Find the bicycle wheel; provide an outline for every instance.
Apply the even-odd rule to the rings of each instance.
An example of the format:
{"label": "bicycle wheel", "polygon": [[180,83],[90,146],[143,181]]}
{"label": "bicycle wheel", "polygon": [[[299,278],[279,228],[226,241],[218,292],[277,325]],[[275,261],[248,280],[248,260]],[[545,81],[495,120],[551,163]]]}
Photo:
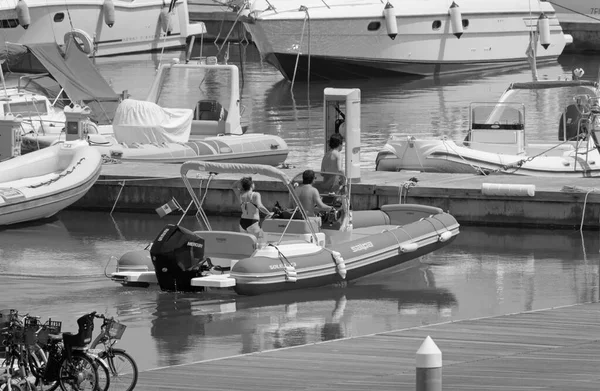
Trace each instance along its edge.
{"label": "bicycle wheel", "polygon": [[107,362],[111,375],[110,383],[111,387],[111,390],[122,391],[132,391],[136,386],[138,378],[138,369],[135,360],[127,353],[121,349],[110,349],[110,350],[102,352],[99,356]]}
{"label": "bicycle wheel", "polygon": [[98,376],[98,383],[96,391],[108,391],[110,384],[111,377],[110,376],[110,371],[108,365],[103,360],[98,357],[94,357],[94,364],[95,364]]}
{"label": "bicycle wheel", "polygon": [[44,379],[44,375],[48,364],[46,359],[40,354],[33,353],[28,355],[29,367],[33,375],[36,379],[36,384],[37,390],[42,391],[53,391],[59,387],[58,381],[54,380],[49,381]]}
{"label": "bicycle wheel", "polygon": [[98,374],[93,359],[85,355],[73,353],[71,359],[69,360],[65,357],[60,366],[59,371],[59,384],[62,391],[96,391],[98,384]]}

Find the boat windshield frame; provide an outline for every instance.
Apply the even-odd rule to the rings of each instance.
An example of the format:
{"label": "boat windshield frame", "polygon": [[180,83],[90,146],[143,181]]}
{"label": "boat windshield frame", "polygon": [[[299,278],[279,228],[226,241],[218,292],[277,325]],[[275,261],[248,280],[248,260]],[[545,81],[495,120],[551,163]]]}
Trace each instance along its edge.
{"label": "boat windshield frame", "polygon": [[[306,211],[303,207],[294,189],[293,183],[285,173],[277,168],[272,166],[257,164],[227,163],[203,161],[189,161],[182,164],[180,169],[180,173],[185,186],[205,225],[208,231],[212,231],[208,218],[202,207],[202,203],[195,192],[188,176],[189,172],[205,172],[209,174],[209,181],[206,186],[206,192],[210,183],[210,179],[215,175],[221,173],[251,175],[263,175],[278,180],[283,183],[301,214],[303,220],[309,222],[308,216]],[[307,224],[313,237],[314,243],[318,243],[318,239],[312,224]],[[181,222],[186,213],[187,209],[179,222]]]}

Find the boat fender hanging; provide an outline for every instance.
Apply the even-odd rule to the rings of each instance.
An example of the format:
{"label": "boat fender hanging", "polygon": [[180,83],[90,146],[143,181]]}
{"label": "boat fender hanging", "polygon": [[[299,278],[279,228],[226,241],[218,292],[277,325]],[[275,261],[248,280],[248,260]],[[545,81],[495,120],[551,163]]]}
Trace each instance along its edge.
{"label": "boat fender hanging", "polygon": [[417,250],[419,247],[418,243],[413,242],[411,243],[410,243],[403,245],[400,246],[400,251],[403,253],[413,252]]}
{"label": "boat fender hanging", "polygon": [[286,282],[296,282],[297,280],[297,274],[296,269],[292,266],[286,266],[284,270],[285,272],[285,276]]}
{"label": "boat fender hanging", "polygon": [[439,235],[439,241],[443,243],[444,242],[448,241],[452,236],[452,234],[450,231],[446,231]]}
{"label": "boat fender hanging", "polygon": [[538,19],[538,32],[541,46],[546,50],[550,45],[550,21],[548,17],[543,13],[542,13]]}
{"label": "boat fender hanging", "polygon": [[337,271],[340,276],[344,279],[346,278],[347,270],[346,272],[345,262],[343,258],[339,252],[333,251],[332,252],[332,256],[335,262]]}
{"label": "boat fender hanging", "polygon": [[459,6],[454,1],[449,9],[450,19],[452,30],[454,35],[459,39],[463,34],[462,15]]}
{"label": "boat fender hanging", "polygon": [[163,8],[160,13],[159,18],[160,25],[163,32],[170,34],[172,30],[172,25],[171,27],[170,19],[171,15],[169,13],[167,8]]}
{"label": "boat fender hanging", "polygon": [[388,35],[393,41],[398,34],[398,30],[395,10],[392,4],[388,1],[384,8],[383,14],[385,19],[386,27]]}
{"label": "boat fender hanging", "polygon": [[30,20],[30,15],[28,7],[24,0],[19,0],[16,6],[16,10],[17,18],[19,23],[24,29],[28,29],[31,19]]}
{"label": "boat fender hanging", "polygon": [[103,4],[104,20],[106,25],[110,28],[112,28],[115,22],[115,7],[113,1],[114,0],[105,0]]}
{"label": "boat fender hanging", "polygon": [[91,54],[93,50],[94,45],[92,39],[89,34],[84,31],[76,28],[71,31],[66,33],[64,36],[64,42],[66,46],[70,36],[72,36],[74,41],[78,44],[79,48],[86,54]]}

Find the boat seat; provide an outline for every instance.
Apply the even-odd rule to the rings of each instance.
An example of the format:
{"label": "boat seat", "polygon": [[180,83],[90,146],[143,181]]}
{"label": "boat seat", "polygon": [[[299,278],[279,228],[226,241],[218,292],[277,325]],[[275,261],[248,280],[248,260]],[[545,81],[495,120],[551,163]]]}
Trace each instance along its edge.
{"label": "boat seat", "polygon": [[283,233],[285,229],[286,234],[311,234],[309,223],[312,225],[314,232],[319,232],[321,225],[321,217],[308,217],[308,221],[293,219],[291,221],[287,219],[264,219],[262,227],[263,231],[274,233]]}
{"label": "boat seat", "polygon": [[251,256],[255,251],[257,247],[257,239],[254,235],[242,232],[222,231],[196,231],[195,233],[204,239],[205,249],[205,256],[212,258],[243,259]]}
{"label": "boat seat", "polygon": [[196,106],[194,113],[194,120],[217,121],[225,121],[227,117],[227,112],[218,101],[214,100],[199,100]]}

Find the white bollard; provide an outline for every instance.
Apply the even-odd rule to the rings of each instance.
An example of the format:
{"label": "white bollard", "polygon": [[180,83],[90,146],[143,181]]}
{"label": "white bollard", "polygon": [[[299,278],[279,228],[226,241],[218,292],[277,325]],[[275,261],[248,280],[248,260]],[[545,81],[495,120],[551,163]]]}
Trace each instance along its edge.
{"label": "white bollard", "polygon": [[428,335],[419,348],[416,353],[416,391],[442,391],[442,354],[441,352],[433,340]]}

